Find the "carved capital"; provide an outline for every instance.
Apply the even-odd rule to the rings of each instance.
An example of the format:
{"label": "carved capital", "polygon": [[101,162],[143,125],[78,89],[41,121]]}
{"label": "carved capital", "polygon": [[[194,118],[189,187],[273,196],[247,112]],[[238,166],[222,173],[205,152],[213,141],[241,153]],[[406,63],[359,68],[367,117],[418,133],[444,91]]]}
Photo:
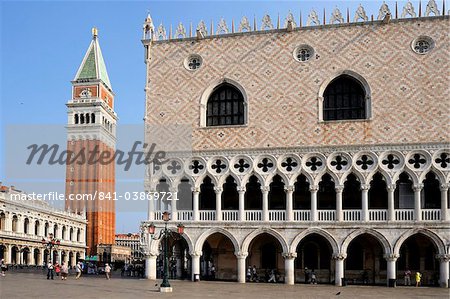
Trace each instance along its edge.
{"label": "carved capital", "polygon": [[347,254],[345,253],[337,253],[333,254],[332,258],[335,260],[345,260],[347,256]]}
{"label": "carved capital", "polygon": [[238,186],[237,189],[238,192],[241,193],[245,193],[246,189],[246,187],[244,186]]}
{"label": "carved capital", "polygon": [[270,187],[268,186],[261,186],[261,191],[264,192],[269,192],[270,191]]}
{"label": "carved capital", "polygon": [[216,194],[221,193],[223,192],[223,188],[221,187],[214,187],[214,190]]}
{"label": "carved capital", "polygon": [[191,257],[198,257],[202,256],[202,251],[193,251],[189,253]]}
{"label": "carved capital", "polygon": [[449,262],[450,260],[450,254],[438,254],[434,257],[437,259],[441,262]]}
{"label": "carved capital", "polygon": [[192,186],[191,191],[195,193],[199,193],[200,191],[200,187],[193,187]]}
{"label": "carved capital", "polygon": [[296,188],[292,185],[288,185],[290,186],[287,186],[283,189],[287,192],[294,192],[294,188]]}
{"label": "carved capital", "polygon": [[361,190],[364,191],[368,191],[370,188],[370,184],[361,184]]}
{"label": "carved capital", "polygon": [[288,259],[293,259],[297,257],[297,253],[295,252],[286,252],[288,253],[284,253],[282,254],[283,258]]}
{"label": "carved capital", "polygon": [[440,191],[448,191],[448,190],[450,186],[450,184],[441,184],[440,187]]}
{"label": "carved capital", "polygon": [[319,185],[310,185],[309,190],[311,192],[317,192],[319,187],[317,186]]}
{"label": "carved capital", "polygon": [[238,251],[240,252],[236,252],[234,253],[237,258],[240,259],[244,259],[248,256],[248,252],[244,252]]}
{"label": "carved capital", "polygon": [[387,185],[387,190],[391,192],[395,191],[396,187],[396,185],[394,184],[389,184],[391,185]]}
{"label": "carved capital", "polygon": [[424,185],[422,184],[417,184],[415,185],[414,185],[412,189],[413,189],[414,192],[419,192],[423,189]]}
{"label": "carved capital", "polygon": [[389,254],[385,254],[384,257],[386,260],[387,261],[394,261],[394,262],[399,258],[399,254],[395,254],[391,253]]}
{"label": "carved capital", "polygon": [[338,193],[342,193],[344,188],[344,186],[342,185],[336,185],[335,187],[335,191]]}

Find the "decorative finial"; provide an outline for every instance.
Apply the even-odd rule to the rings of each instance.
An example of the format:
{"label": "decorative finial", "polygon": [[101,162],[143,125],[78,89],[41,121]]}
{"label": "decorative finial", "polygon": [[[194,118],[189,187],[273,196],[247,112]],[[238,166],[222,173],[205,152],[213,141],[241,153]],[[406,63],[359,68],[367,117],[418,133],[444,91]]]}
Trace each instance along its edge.
{"label": "decorative finial", "polygon": [[93,38],[97,38],[98,34],[98,30],[95,26],[94,28],[93,26],[92,31]]}

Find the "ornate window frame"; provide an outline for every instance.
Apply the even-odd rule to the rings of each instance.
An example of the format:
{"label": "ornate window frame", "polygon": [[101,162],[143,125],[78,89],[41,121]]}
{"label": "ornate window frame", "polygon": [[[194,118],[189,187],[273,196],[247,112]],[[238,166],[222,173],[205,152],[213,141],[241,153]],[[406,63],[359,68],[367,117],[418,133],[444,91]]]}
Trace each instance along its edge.
{"label": "ornate window frame", "polygon": [[[424,55],[428,54],[433,50],[435,46],[435,42],[433,38],[429,37],[430,36],[421,35],[414,39],[411,43],[411,48],[414,53],[420,55]],[[429,47],[428,51],[424,52],[420,52],[415,49],[416,42],[423,41],[424,41],[428,42],[429,46]]]}
{"label": "ornate window frame", "polygon": [[[204,128],[208,128],[215,129],[213,128],[233,127],[248,126],[248,98],[244,88],[241,84],[234,80],[227,78],[221,78],[215,80],[204,90],[200,99],[200,127]],[[206,123],[207,104],[209,98],[216,87],[223,83],[227,83],[235,87],[242,93],[244,101],[244,124],[240,125],[234,125],[212,126],[207,126]]]}
{"label": "ornate window frame", "polygon": [[[357,73],[351,70],[342,70],[337,72],[328,78],[320,85],[317,99],[318,103],[318,121],[322,123],[328,122],[359,121],[367,121],[372,119],[371,98],[371,89],[368,83],[364,77]],[[323,118],[323,109],[324,93],[329,84],[335,79],[342,75],[346,75],[350,76],[356,80],[360,82],[365,92],[365,103],[366,119],[357,119],[335,120],[329,120],[325,121]]]}

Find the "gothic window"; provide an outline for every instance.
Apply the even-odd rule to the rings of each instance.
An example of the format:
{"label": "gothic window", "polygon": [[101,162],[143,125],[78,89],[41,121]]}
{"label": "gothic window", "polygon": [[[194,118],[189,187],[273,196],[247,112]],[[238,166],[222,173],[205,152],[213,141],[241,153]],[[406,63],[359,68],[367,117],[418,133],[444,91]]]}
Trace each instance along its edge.
{"label": "gothic window", "polygon": [[361,119],[366,119],[365,91],[361,83],[352,77],[347,75],[341,75],[332,81],[325,90],[323,104],[323,121],[336,120]]}
{"label": "gothic window", "polygon": [[84,114],[80,114],[80,124],[84,124],[85,120],[84,118]]}
{"label": "gothic window", "polygon": [[411,46],[414,52],[415,52],[418,54],[425,54],[429,52],[433,49],[434,45],[434,41],[430,37],[424,36],[420,36],[412,42]]}
{"label": "gothic window", "polygon": [[244,124],[244,98],[242,93],[237,88],[232,85],[227,83],[224,83],[215,88],[208,100],[206,116],[207,120],[207,126],[237,125],[241,125]]}
{"label": "gothic window", "polygon": [[90,115],[88,112],[85,117],[87,125],[88,124],[90,123]]}
{"label": "gothic window", "polygon": [[93,113],[91,113],[91,123],[95,123],[95,114]]}
{"label": "gothic window", "polygon": [[303,45],[296,48],[295,49],[293,54],[295,59],[300,62],[304,62],[310,60],[312,56],[313,58],[314,53],[314,49],[307,45]]}
{"label": "gothic window", "polygon": [[194,71],[200,68],[202,64],[203,61],[201,56],[194,54],[189,56],[188,56],[184,63],[185,68],[189,70]]}
{"label": "gothic window", "polygon": [[74,117],[74,123],[77,124],[79,123],[79,118],[78,114],[75,114]]}

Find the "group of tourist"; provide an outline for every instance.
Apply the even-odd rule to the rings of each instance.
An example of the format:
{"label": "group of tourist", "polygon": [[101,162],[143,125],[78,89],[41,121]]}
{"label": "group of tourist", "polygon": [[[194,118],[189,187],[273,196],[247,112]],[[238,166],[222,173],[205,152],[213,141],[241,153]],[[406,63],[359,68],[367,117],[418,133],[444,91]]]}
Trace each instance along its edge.
{"label": "group of tourist", "polygon": [[[69,274],[69,267],[66,263],[62,262],[61,265],[57,262],[54,264],[50,262],[48,262],[47,267],[47,279],[54,279],[54,273],[57,277],[61,275],[61,280],[67,280],[67,278]],[[81,276],[84,268],[84,264],[80,261],[74,266],[76,274],[75,279],[79,279]],[[105,275],[107,280],[110,280],[110,277],[111,267],[107,262],[105,265]]]}
{"label": "group of tourist", "polygon": [[[407,286],[411,286],[411,277],[412,273],[408,268],[404,273],[404,285]],[[416,285],[414,286],[419,287],[421,284],[422,274],[418,271],[417,271],[414,276],[415,277]]]}
{"label": "group of tourist", "polygon": [[257,269],[255,265],[249,266],[246,273],[246,277],[248,282],[263,282],[261,281],[271,282],[275,283],[279,281],[278,276],[277,270],[273,269],[269,270],[266,270],[265,273],[264,277],[259,277]]}

